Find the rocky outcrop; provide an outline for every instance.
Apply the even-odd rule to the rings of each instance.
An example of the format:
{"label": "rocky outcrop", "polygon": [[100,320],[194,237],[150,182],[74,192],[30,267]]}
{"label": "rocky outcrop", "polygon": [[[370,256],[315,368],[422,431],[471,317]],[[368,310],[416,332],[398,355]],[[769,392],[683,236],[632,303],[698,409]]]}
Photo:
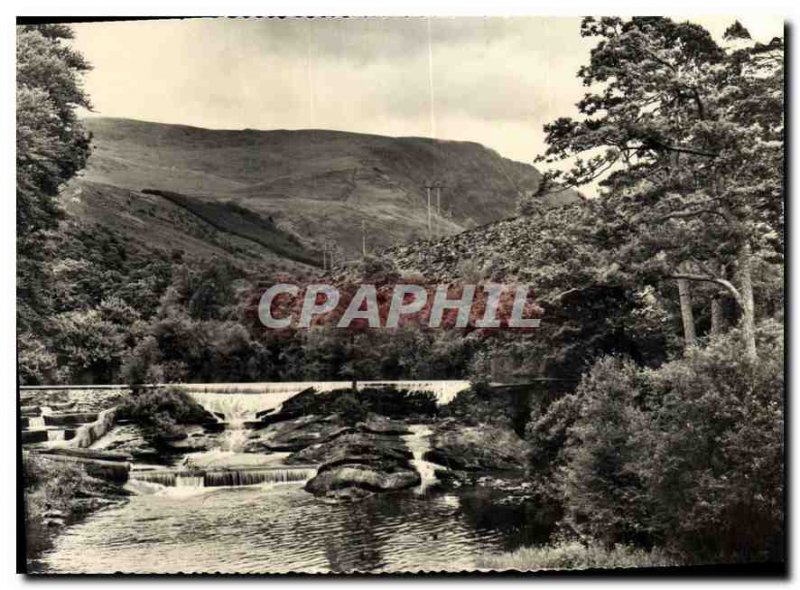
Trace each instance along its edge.
{"label": "rocky outcrop", "polygon": [[445,422],[436,428],[431,439],[431,449],[425,455],[426,460],[455,470],[472,471],[523,470],[528,466],[531,449],[528,443],[522,439],[510,428],[488,425],[467,426],[456,422]]}
{"label": "rocky outcrop", "polygon": [[244,446],[244,452],[295,452],[352,430],[343,423],[337,415],[325,416],[310,415],[271,425],[253,433]]}
{"label": "rocky outcrop", "polygon": [[395,435],[408,435],[410,431],[407,425],[403,422],[392,420],[383,416],[375,414],[369,414],[365,420],[357,425],[358,429],[374,434]]}
{"label": "rocky outcrop", "polygon": [[[420,476],[410,463],[412,455],[397,434],[381,434],[369,431],[369,421],[358,425],[352,432],[345,433],[318,444],[310,446],[288,458],[286,463],[321,463],[317,475],[306,484],[306,490],[318,496],[339,500],[356,500],[377,492],[386,492],[415,487],[421,483]],[[378,423],[372,421],[371,426],[376,428]],[[400,428],[394,423],[392,430]],[[381,421],[383,427],[389,426]]]}
{"label": "rocky outcrop", "polygon": [[353,499],[364,497],[375,492],[385,492],[405,489],[419,485],[421,480],[419,474],[412,469],[400,469],[390,472],[384,472],[375,467],[366,465],[352,465],[348,464],[326,469],[320,472],[306,484],[305,489],[316,495],[323,495],[330,498]]}

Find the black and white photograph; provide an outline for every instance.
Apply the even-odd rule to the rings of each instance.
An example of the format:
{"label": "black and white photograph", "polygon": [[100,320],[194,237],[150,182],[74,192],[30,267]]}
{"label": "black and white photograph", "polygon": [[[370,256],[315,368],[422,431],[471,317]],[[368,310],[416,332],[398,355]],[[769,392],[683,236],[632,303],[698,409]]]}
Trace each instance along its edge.
{"label": "black and white photograph", "polygon": [[785,21],[780,15],[494,16],[488,16],[16,18],[16,37],[16,424],[18,572],[32,578],[79,574],[524,574],[717,572],[781,576],[787,572],[785,373]]}

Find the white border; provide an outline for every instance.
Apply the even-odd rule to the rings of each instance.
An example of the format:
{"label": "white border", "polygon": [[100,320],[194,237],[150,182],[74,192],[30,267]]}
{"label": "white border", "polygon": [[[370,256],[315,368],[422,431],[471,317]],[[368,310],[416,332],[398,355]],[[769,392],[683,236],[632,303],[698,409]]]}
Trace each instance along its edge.
{"label": "white border", "polygon": [[[17,587],[27,582],[23,577],[15,575],[16,490],[12,478],[15,468],[16,422],[14,418],[15,324],[14,266],[15,262],[15,171],[13,156],[15,142],[14,109],[14,16],[19,15],[34,16],[55,15],[94,16],[166,16],[189,13],[195,15],[246,15],[407,16],[424,15],[447,16],[529,15],[556,16],[591,14],[671,14],[692,15],[717,14],[783,16],[790,23],[795,23],[800,4],[776,0],[735,0],[698,2],[694,0],[651,1],[611,0],[602,1],[576,0],[556,2],[522,2],[510,0],[452,0],[448,1],[414,0],[382,2],[362,0],[315,1],[307,0],[261,2],[236,0],[222,3],[199,0],[191,3],[160,0],[121,1],[112,3],[95,0],[71,2],[13,0],[2,5],[3,25],[0,29],[0,62],[3,83],[0,87],[2,122],[2,191],[0,199],[0,270],[6,287],[0,290],[0,375],[2,379],[2,412],[4,418],[0,436],[5,484],[0,490],[3,508],[0,524],[3,587]],[[395,585],[425,587],[441,584],[500,584],[521,587],[557,585],[561,588],[579,588],[588,585],[640,585],[654,583],[687,587],[729,585],[733,583],[764,584],[764,580],[667,580],[663,582],[653,579],[472,579],[340,579],[337,584],[360,584],[377,582]],[[214,579],[152,580],[130,578],[117,580],[97,580],[103,584],[109,583],[138,587],[154,584],[212,584],[219,586],[247,583],[302,586],[332,582],[315,578],[292,579],[267,578],[252,580],[218,578]],[[787,390],[791,413],[789,425],[797,425],[797,399]],[[798,161],[796,123],[791,135],[791,145],[795,147],[788,169],[792,170]],[[791,80],[797,77],[796,39],[791,39]],[[797,539],[790,537],[790,564],[796,563],[799,553]],[[789,474],[796,472],[798,464],[796,445],[792,444]],[[798,507],[796,489],[792,492],[790,516],[796,515]],[[797,325],[788,350],[798,351]],[[790,261],[797,258],[797,240],[791,240]],[[790,226],[796,227],[796,206],[790,209]],[[797,273],[792,271],[792,291],[797,292]],[[790,111],[798,98],[791,92]],[[86,584],[87,579],[76,579],[71,583]],[[793,232],[787,229],[790,240]]]}

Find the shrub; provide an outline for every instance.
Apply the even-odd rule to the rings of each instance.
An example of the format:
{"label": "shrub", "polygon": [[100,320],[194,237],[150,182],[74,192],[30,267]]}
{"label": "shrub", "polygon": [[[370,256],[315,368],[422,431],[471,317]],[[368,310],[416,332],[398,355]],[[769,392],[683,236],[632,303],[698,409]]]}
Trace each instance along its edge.
{"label": "shrub", "polygon": [[481,558],[478,563],[478,567],[487,569],[529,571],[555,569],[559,570],[596,568],[600,569],[623,568],[660,567],[675,565],[674,561],[659,550],[648,551],[628,545],[616,545],[610,548],[597,543],[585,544],[575,541],[563,542],[537,547],[523,547],[509,553],[498,555],[491,555]]}
{"label": "shrub", "polygon": [[125,419],[130,419],[145,428],[147,434],[154,439],[163,441],[173,439],[181,436],[183,432],[182,425],[199,424],[213,420],[212,416],[186,392],[175,387],[146,389],[130,395],[118,406],[117,417]]}
{"label": "shrub", "polygon": [[303,391],[283,403],[282,414],[293,416],[315,414],[324,416],[336,413],[342,414],[345,419],[354,423],[364,419],[369,412],[396,419],[412,417],[417,418],[435,416],[438,410],[435,396],[430,392],[413,392],[392,387],[374,387],[361,389],[354,393],[352,389],[343,389],[320,393],[312,389]]}
{"label": "shrub", "polygon": [[670,363],[650,374],[656,406],[653,417],[651,438],[647,445],[650,458],[642,467],[655,507],[652,528],[660,533],[662,542],[676,551],[699,560],[732,560],[743,561],[782,560],[784,556],[783,352],[783,331],[780,325],[768,323],[759,328],[759,361],[753,365],[743,362],[744,353],[738,333],[733,332],[702,350],[694,350],[684,359]]}
{"label": "shrub", "polygon": [[543,413],[537,412],[531,414],[531,419],[526,426],[524,438],[536,449],[532,465],[538,474],[549,480],[566,462],[565,451],[569,429],[575,424],[580,412],[580,398],[572,392],[556,400]]}
{"label": "shrub", "polygon": [[615,357],[605,357],[596,363],[577,388],[576,395],[580,402],[579,415],[567,433],[569,441],[566,451],[567,463],[561,473],[567,519],[577,530],[608,543],[640,543],[647,540],[647,503],[641,475],[636,468],[645,458],[641,455],[646,452],[639,441],[646,426],[646,416],[640,408],[639,392],[641,380],[639,370],[632,361]]}
{"label": "shrub", "polygon": [[362,421],[366,418],[368,412],[363,403],[351,392],[342,392],[334,398],[333,402],[330,406],[330,412],[339,414],[346,423],[352,425]]}
{"label": "shrub", "polygon": [[379,387],[375,388],[365,388],[358,391],[358,399],[366,407],[368,411],[391,418],[399,419],[412,417],[416,418],[436,416],[438,410],[435,396],[430,392],[416,392],[390,387]]}
{"label": "shrub", "polygon": [[[611,544],[619,542],[661,546],[684,562],[775,561],[784,560],[783,333],[781,325],[770,322],[760,326],[758,336],[759,361],[747,364],[739,334],[735,331],[715,340],[706,348],[687,351],[686,356],[655,369],[640,369],[628,361],[607,357],[597,362],[575,392],[578,415],[568,433],[560,477],[568,523],[579,532]],[[560,425],[553,415],[550,434],[557,435]]]}
{"label": "shrub", "polygon": [[[516,392],[508,393],[499,388],[492,387],[484,382],[473,382],[470,388],[459,392],[442,410],[442,416],[454,418],[469,425],[490,424],[505,427],[512,427],[515,421],[516,407],[516,402],[520,395]],[[529,413],[529,408],[524,408],[525,413]]]}

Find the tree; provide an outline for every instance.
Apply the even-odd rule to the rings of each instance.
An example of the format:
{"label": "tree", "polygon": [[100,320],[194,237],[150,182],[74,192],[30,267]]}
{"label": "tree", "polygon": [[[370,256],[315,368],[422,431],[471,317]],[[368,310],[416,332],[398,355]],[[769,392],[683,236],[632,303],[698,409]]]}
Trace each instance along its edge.
{"label": "tree", "polygon": [[83,57],[65,42],[74,36],[66,25],[22,25],[17,28],[17,85],[16,102],[17,130],[16,137],[17,159],[17,250],[18,261],[17,292],[20,332],[37,327],[37,318],[47,306],[47,278],[42,266],[47,254],[47,231],[56,228],[60,216],[57,198],[60,187],[84,167],[90,150],[90,139],[76,115],[76,107],[90,108],[90,103],[81,86],[81,77],[90,67]]}
{"label": "tree", "polygon": [[777,262],[783,259],[783,41],[775,38],[767,45],[745,40],[749,36],[740,24],[728,30],[726,48],[717,44],[703,27],[659,17],[625,19],[606,17],[582,21],[581,35],[599,38],[587,65],[581,68],[578,75],[590,90],[578,104],[580,119],[561,118],[546,126],[548,148],[542,160],[553,163],[567,159],[572,162],[570,170],[547,172],[539,191],[601,182],[602,215],[597,220],[618,238],[620,262],[637,266],[637,273],[658,273],[664,278],[707,283],[725,291],[739,307],[747,359],[755,360],[755,309],[752,272],[755,257]]}

